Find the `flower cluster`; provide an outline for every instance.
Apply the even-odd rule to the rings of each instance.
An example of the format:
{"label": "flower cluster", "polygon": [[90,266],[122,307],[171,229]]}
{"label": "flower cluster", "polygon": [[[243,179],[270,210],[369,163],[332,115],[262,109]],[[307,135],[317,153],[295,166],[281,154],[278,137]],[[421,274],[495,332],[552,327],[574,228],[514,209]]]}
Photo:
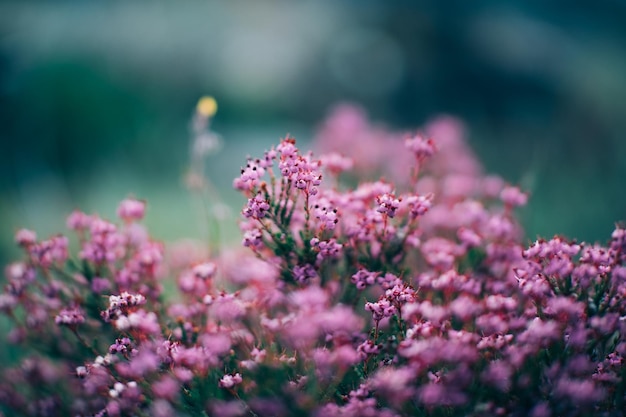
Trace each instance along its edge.
{"label": "flower cluster", "polygon": [[[15,238],[25,257],[6,268],[6,284],[0,298],[0,311],[14,323],[7,340],[24,348],[19,363],[0,372],[0,411],[36,416],[63,415],[88,416],[342,416],[621,416],[626,405],[626,229],[617,226],[607,246],[570,241],[560,236],[526,245],[514,211],[528,201],[526,193],[496,177],[485,176],[464,141],[461,123],[446,116],[429,123],[421,133],[408,136],[371,126],[361,111],[343,106],[325,122],[315,142],[321,158],[302,153],[289,137],[257,159],[250,158],[233,184],[248,200],[241,213],[242,248],[224,248],[210,259],[206,250],[173,246],[167,255],[162,244],[152,239],[140,222],[147,208],[142,200],[124,199],[118,210],[120,224],[74,211],[66,221],[74,236],[39,240],[33,231],[19,230]],[[393,183],[368,176],[372,173],[387,173]]]}

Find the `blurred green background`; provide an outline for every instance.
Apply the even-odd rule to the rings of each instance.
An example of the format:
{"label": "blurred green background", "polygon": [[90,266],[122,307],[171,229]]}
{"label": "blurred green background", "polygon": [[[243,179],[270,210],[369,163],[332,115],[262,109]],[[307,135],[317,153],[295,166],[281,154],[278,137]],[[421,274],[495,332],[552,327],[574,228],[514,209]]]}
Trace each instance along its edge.
{"label": "blurred green background", "polygon": [[[213,126],[224,138],[222,151],[207,160],[207,172],[226,202],[233,205],[233,220],[242,201],[229,187],[246,155],[259,153],[288,132],[303,142],[309,139],[331,106],[338,101],[353,101],[365,107],[373,119],[398,129],[415,128],[441,111],[461,117],[468,126],[471,144],[488,170],[532,191],[529,207],[522,214],[529,239],[557,233],[592,241],[607,239],[615,221],[626,219],[626,2],[621,0],[591,1],[441,1],[393,2],[379,1],[327,2],[110,1],[1,2],[0,10],[0,261],[17,254],[11,237],[19,226],[34,228],[43,236],[64,230],[64,216],[76,207],[112,218],[118,201],[130,194],[149,201],[148,223],[158,239],[203,238],[197,206],[181,181],[189,163],[189,121],[197,99],[206,93],[217,97],[220,107]],[[227,228],[226,241],[240,240]]]}

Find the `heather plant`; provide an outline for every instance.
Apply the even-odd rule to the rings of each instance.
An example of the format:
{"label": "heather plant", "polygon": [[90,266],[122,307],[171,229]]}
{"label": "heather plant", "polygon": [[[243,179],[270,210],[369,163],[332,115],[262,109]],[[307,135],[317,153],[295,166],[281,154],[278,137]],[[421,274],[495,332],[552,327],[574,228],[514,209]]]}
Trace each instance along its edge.
{"label": "heather plant", "polygon": [[[419,132],[404,136],[372,125],[360,110],[342,105],[325,121],[315,141],[316,153],[301,151],[289,136],[257,158],[249,158],[233,183],[247,200],[241,212],[242,248],[224,248],[212,257],[188,247],[166,249],[141,226],[146,203],[132,198],[120,202],[117,223],[76,211],[67,218],[71,238],[59,235],[40,241],[32,230],[18,230],[15,241],[24,249],[23,259],[6,267],[6,289],[0,297],[0,311],[14,322],[8,341],[24,348],[20,363],[2,370],[0,403],[5,412],[29,415],[132,416],[388,416],[623,416],[625,395],[626,229],[617,226],[607,246],[570,241],[560,236],[527,245],[514,211],[528,202],[526,193],[494,176],[485,176],[465,142],[461,122],[447,116],[435,120]],[[167,279],[176,281],[177,294],[162,291]]]}

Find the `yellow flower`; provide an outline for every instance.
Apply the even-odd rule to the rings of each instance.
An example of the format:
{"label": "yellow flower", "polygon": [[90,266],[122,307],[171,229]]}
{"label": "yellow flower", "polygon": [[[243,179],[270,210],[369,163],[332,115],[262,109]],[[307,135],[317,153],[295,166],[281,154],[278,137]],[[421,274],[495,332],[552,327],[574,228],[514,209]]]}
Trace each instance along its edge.
{"label": "yellow flower", "polygon": [[203,96],[198,102],[196,107],[196,111],[201,115],[207,117],[212,117],[216,113],[218,108],[217,101],[211,96]]}

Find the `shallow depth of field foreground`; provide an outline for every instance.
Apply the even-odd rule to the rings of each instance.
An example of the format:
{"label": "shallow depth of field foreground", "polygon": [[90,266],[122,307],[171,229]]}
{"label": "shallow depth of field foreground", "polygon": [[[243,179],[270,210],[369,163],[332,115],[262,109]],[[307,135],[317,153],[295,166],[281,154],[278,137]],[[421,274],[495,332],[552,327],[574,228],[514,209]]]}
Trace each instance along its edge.
{"label": "shallow depth of field foreground", "polygon": [[58,416],[342,416],[365,417],[418,416],[622,416],[625,408],[626,304],[626,230],[618,225],[604,246],[555,237],[529,242],[516,218],[516,210],[528,201],[525,191],[485,173],[465,142],[462,123],[450,117],[440,117],[408,135],[371,126],[359,109],[339,106],[322,125],[310,152],[288,136],[264,153],[242,162],[241,174],[232,184],[242,194],[241,246],[224,248],[171,245],[153,240],[141,222],[151,203],[130,198],[119,203],[117,220],[75,211],[59,221],[59,235],[48,237],[23,228],[14,236],[24,255],[6,268],[7,283],[0,297],[0,311],[13,322],[8,339],[22,350],[23,358],[0,376],[0,408],[7,415]]}

